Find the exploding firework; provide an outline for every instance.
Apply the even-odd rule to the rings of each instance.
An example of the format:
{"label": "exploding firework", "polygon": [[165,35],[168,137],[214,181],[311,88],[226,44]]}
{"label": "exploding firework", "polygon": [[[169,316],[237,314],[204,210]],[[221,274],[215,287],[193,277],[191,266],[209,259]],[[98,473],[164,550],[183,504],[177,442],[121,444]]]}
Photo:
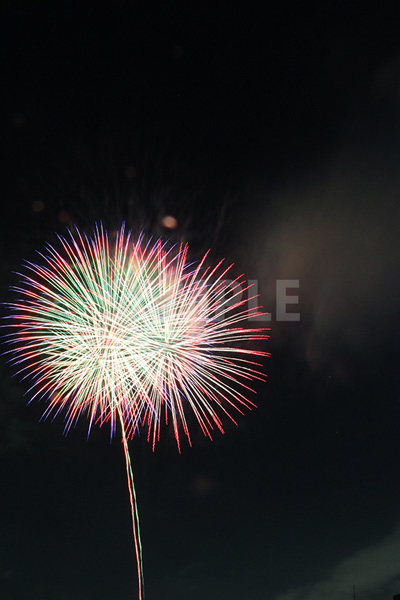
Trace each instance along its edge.
{"label": "exploding firework", "polygon": [[128,442],[139,428],[145,428],[153,447],[160,438],[161,424],[171,422],[179,450],[182,434],[190,441],[189,418],[194,416],[204,434],[210,437],[216,428],[223,432],[223,416],[234,420],[233,414],[254,405],[247,397],[253,392],[252,381],[265,379],[260,364],[252,357],[268,355],[262,351],[251,349],[249,342],[266,338],[264,329],[243,327],[253,317],[260,315],[259,308],[248,308],[248,299],[242,299],[244,282],[237,278],[229,295],[225,278],[231,267],[224,267],[222,261],[212,268],[206,266],[207,253],[195,266],[187,261],[188,245],[169,246],[161,240],[145,243],[142,235],[134,242],[122,227],[111,242],[103,228],[97,228],[91,239],[76,231],[67,239],[59,237],[60,250],[48,245],[38,264],[26,263],[20,285],[14,289],[19,297],[10,305],[13,329],[7,340],[12,344],[12,363],[18,366],[18,375],[31,380],[30,397],[48,400],[45,415],[63,413],[66,432],[85,413],[90,426],[109,422],[112,436],[120,423],[126,466],[139,580],[139,599],[144,595],[141,541],[135,491]]}

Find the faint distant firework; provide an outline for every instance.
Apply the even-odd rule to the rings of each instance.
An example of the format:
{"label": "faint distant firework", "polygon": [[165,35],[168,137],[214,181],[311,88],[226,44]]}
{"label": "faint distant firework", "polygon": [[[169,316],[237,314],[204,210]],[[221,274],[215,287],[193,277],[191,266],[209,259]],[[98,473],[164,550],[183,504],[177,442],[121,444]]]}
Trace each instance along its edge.
{"label": "faint distant firework", "polygon": [[188,262],[188,245],[171,246],[161,240],[145,242],[143,234],[135,241],[123,227],[111,238],[100,225],[89,238],[76,230],[67,238],[59,237],[59,250],[48,244],[38,263],[25,262],[19,286],[15,287],[16,299],[9,304],[11,333],[5,337],[10,345],[11,363],[18,367],[17,374],[23,379],[30,378],[29,397],[48,400],[44,416],[63,413],[66,433],[84,413],[89,422],[89,432],[94,424],[110,423],[112,437],[120,427],[124,451],[138,573],[138,598],[144,598],[144,586],[141,539],[135,489],[128,442],[141,427],[154,447],[160,436],[162,422],[171,423],[179,451],[182,433],[191,445],[188,418],[191,412],[204,434],[211,438],[215,428],[224,433],[222,418],[227,417],[235,422],[233,415],[255,405],[247,398],[254,393],[252,381],[265,379],[257,357],[269,356],[265,351],[251,349],[252,342],[267,339],[265,329],[247,327],[250,319],[261,314],[260,307],[249,308],[248,299],[242,299],[243,281],[236,279],[238,291],[230,294],[225,278],[232,265],[225,267],[222,260],[213,268],[206,266],[208,253],[196,264]]}

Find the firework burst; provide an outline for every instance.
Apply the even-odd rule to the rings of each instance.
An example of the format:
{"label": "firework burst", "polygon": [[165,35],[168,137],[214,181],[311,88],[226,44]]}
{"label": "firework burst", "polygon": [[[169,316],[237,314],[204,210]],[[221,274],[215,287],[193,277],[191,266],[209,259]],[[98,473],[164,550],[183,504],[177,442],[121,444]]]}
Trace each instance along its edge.
{"label": "firework burst", "polygon": [[124,448],[132,515],[139,581],[139,599],[144,595],[141,542],[134,484],[127,441],[143,426],[153,447],[160,438],[161,422],[171,422],[178,447],[183,433],[190,443],[189,414],[194,415],[203,433],[211,438],[214,429],[223,430],[223,416],[235,421],[233,415],[254,405],[247,397],[253,393],[252,381],[264,379],[260,364],[254,359],[267,353],[249,348],[249,342],[266,338],[265,330],[246,327],[250,318],[261,314],[258,308],[250,308],[242,295],[247,288],[241,278],[233,280],[234,291],[229,294],[225,278],[232,265],[225,268],[222,261],[212,268],[206,266],[207,253],[195,266],[187,261],[188,245],[167,246],[162,240],[145,243],[142,235],[136,242],[122,228],[111,242],[101,226],[90,239],[76,231],[67,239],[60,237],[59,251],[48,245],[38,264],[26,263],[20,285],[14,289],[19,297],[10,305],[13,328],[8,340],[12,345],[12,363],[18,366],[18,375],[31,380],[30,397],[48,399],[45,415],[63,413],[67,432],[84,413],[89,420],[89,432],[93,424],[109,422],[112,436],[120,422]]}

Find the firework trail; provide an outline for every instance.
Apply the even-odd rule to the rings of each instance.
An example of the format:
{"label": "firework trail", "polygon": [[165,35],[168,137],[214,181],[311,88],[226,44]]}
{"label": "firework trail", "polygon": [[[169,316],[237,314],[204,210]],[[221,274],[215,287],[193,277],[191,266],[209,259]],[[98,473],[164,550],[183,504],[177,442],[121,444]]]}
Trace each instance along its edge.
{"label": "firework trail", "polygon": [[182,432],[191,444],[187,413],[193,413],[204,434],[211,438],[215,428],[223,432],[222,418],[226,416],[235,422],[232,413],[255,406],[248,398],[253,380],[265,380],[260,364],[251,357],[268,356],[265,352],[249,349],[249,341],[266,339],[265,330],[243,327],[244,322],[260,314],[259,308],[248,308],[248,300],[241,300],[244,282],[240,278],[234,279],[235,290],[229,295],[225,278],[231,267],[224,267],[222,261],[212,268],[206,266],[207,254],[195,265],[188,263],[188,245],[167,246],[162,240],[145,243],[143,235],[135,242],[122,226],[112,242],[103,228],[99,226],[90,239],[75,230],[68,239],[59,237],[60,250],[48,245],[37,264],[26,262],[19,286],[14,288],[19,298],[10,304],[12,333],[8,335],[12,357],[10,362],[17,366],[21,379],[31,378],[30,399],[46,399],[48,403],[44,415],[63,413],[66,433],[84,413],[89,421],[89,434],[93,424],[110,423],[111,437],[115,434],[118,422],[122,433],[138,573],[140,600],[144,597],[142,554],[138,512],[128,442],[139,428],[145,428],[153,448],[160,437],[161,423],[171,421],[179,451]]}

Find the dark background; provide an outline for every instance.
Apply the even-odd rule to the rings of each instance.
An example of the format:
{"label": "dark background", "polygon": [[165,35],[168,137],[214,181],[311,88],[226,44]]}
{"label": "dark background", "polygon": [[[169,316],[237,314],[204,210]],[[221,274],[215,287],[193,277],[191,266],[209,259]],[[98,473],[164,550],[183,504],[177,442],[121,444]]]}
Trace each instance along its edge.
{"label": "dark background", "polygon": [[[131,229],[189,241],[194,258],[211,247],[213,260],[226,256],[258,284],[264,306],[272,313],[270,341],[264,346],[273,356],[264,362],[269,382],[258,388],[258,407],[211,442],[193,429],[193,447],[178,453],[171,434],[161,441],[154,454],[144,438],[131,443],[143,539],[147,600],[215,599],[278,600],[351,599],[354,583],[358,598],[388,599],[400,591],[400,444],[399,333],[400,55],[398,2],[323,2],[289,3],[165,2],[88,3],[5,2],[3,10],[2,161],[2,300],[9,301],[20,263],[73,223],[88,233],[100,219],[111,230],[125,221]],[[39,422],[44,405],[26,405],[25,384],[11,378],[11,369],[2,365],[0,417],[1,477],[0,599],[8,600],[119,600],[136,597],[137,582],[122,447],[116,438],[111,444],[106,426],[86,440],[85,422],[64,438],[62,422]],[[275,321],[275,280],[298,279],[300,323]],[[167,231],[162,225],[163,216],[173,214],[179,227]]]}

